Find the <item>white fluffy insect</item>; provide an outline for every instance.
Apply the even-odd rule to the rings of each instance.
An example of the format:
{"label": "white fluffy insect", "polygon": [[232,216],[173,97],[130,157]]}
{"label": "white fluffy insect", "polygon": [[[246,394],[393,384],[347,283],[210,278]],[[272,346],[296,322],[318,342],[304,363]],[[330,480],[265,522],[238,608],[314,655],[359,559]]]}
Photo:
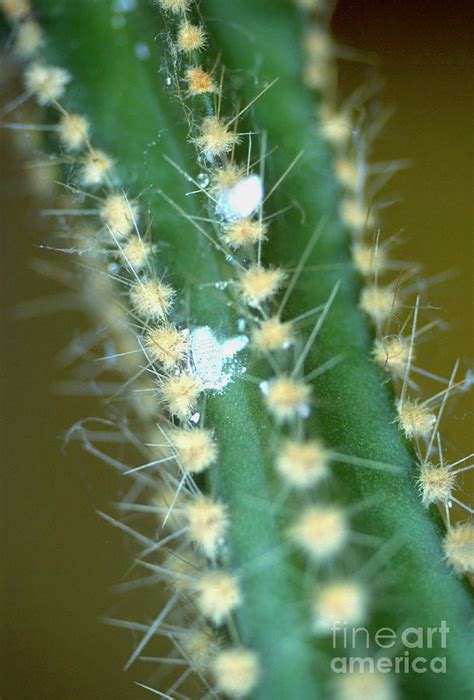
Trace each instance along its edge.
{"label": "white fluffy insect", "polygon": [[189,338],[189,352],[188,361],[190,370],[200,381],[204,389],[222,390],[230,381],[232,377],[232,371],[225,371],[226,366],[231,359],[248,344],[248,337],[241,335],[220,342],[208,326],[201,326],[191,331]]}
{"label": "white fluffy insect", "polygon": [[216,213],[227,221],[233,221],[251,216],[256,211],[263,201],[263,185],[262,178],[257,175],[250,175],[239,180],[236,184],[229,188],[224,189],[217,198]]}

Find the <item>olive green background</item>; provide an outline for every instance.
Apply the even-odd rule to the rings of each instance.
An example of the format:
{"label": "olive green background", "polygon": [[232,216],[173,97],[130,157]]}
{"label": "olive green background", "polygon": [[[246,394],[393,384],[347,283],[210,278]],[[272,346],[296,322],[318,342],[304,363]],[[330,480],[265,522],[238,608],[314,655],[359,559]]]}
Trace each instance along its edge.
{"label": "olive green background", "polygon": [[[39,276],[31,269],[33,260],[52,260],[53,255],[34,248],[47,237],[49,221],[39,221],[37,200],[31,194],[10,133],[0,130],[2,184],[0,193],[3,326],[2,330],[3,488],[3,569],[0,697],[4,700],[84,700],[145,698],[150,694],[133,686],[132,681],[146,679],[146,669],[133,669],[125,675],[120,671],[134,640],[128,633],[99,625],[98,617],[117,611],[121,600],[109,590],[123,575],[130,561],[121,535],[97,517],[96,509],[110,510],[109,502],[119,498],[123,484],[108,467],[81,452],[74,444],[62,453],[62,434],[72,423],[85,416],[100,415],[100,406],[93,400],[56,396],[51,389],[60,375],[54,357],[86,323],[79,314],[35,314],[23,319],[24,303],[46,296],[64,294],[57,284]],[[471,28],[469,3],[401,2],[394,0],[355,2],[341,0],[333,22],[338,42],[379,58],[377,66],[352,63],[342,66],[344,91],[348,94],[355,85],[376,74],[383,79],[383,105],[395,110],[382,132],[374,154],[376,160],[409,158],[413,166],[397,174],[380,198],[400,200],[383,215],[385,235],[402,231],[403,243],[396,257],[422,262],[426,278],[448,271],[450,279],[431,288],[430,300],[441,309],[435,313],[447,322],[447,329],[420,348],[418,364],[446,377],[459,356],[463,372],[472,365],[473,265],[472,88]],[[452,460],[472,450],[473,399],[465,394],[455,402],[444,423],[444,440]],[[135,616],[142,620],[151,598],[148,590],[143,608],[137,602]],[[473,492],[466,479],[463,498],[467,501]],[[5,86],[1,104],[11,95]],[[439,386],[426,381],[427,391]]]}

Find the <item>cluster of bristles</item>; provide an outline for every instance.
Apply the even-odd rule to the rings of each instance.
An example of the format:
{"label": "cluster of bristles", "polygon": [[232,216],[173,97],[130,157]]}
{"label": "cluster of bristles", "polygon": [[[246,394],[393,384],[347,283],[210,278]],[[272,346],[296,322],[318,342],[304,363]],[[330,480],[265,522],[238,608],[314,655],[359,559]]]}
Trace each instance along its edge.
{"label": "cluster of bristles", "polygon": [[[260,250],[269,232],[262,215],[262,195],[258,190],[262,185],[257,175],[236,164],[234,153],[239,140],[236,117],[225,120],[218,114],[210,115],[207,101],[205,115],[191,138],[198,151],[201,164],[206,167],[209,185],[202,188],[210,201],[216,221],[217,241],[236,270],[236,279],[231,287],[235,292],[234,299],[240,314],[251,324],[250,335],[251,346],[258,354],[276,359],[278,365],[287,363],[289,351],[298,341],[298,325],[281,318],[282,306],[274,313],[274,301],[287,276],[283,270],[265,267],[261,263]],[[263,400],[275,421],[288,435],[281,439],[275,458],[275,469],[289,490],[310,495],[330,477],[331,454],[318,439],[304,439],[304,422],[311,410],[311,386],[301,377],[301,365],[297,371],[280,371],[277,376],[262,383]],[[193,558],[194,573],[175,580],[180,592],[192,600],[203,617],[215,627],[227,623],[236,609],[244,602],[242,583],[234,573],[217,566],[229,519],[225,505],[204,495],[199,495],[181,509],[174,505],[173,516],[182,517],[189,538],[211,564],[210,571],[197,575],[196,562]],[[306,506],[287,530],[295,546],[314,562],[328,564],[337,558],[351,539],[348,517],[342,508],[322,503]],[[312,600],[312,626],[315,634],[328,634],[334,621],[343,620],[350,626],[366,620],[368,612],[368,595],[363,584],[354,579],[335,577],[319,587]],[[195,97],[205,92],[217,92],[216,83],[198,61],[199,52],[206,44],[204,28],[192,23],[177,10],[175,81],[179,90],[181,72],[187,84],[187,93]],[[265,667],[260,670],[261,659],[249,649],[244,649],[240,646],[218,654],[212,664],[218,689],[231,697],[241,697],[251,693]],[[190,75],[208,76],[205,81],[210,90],[194,90]],[[258,189],[253,203],[252,196],[240,201],[239,192],[247,186]],[[172,12],[172,3],[161,3],[165,10]]]}
{"label": "cluster of bristles", "polygon": [[[177,547],[163,562],[165,577],[185,603],[190,600],[199,617],[196,627],[183,631],[176,643],[176,648],[201,678],[210,670],[215,680],[216,689],[232,697],[246,696],[254,687],[260,674],[260,664],[255,653],[238,646],[226,648],[213,630],[228,622],[234,609],[241,603],[242,595],[237,577],[217,564],[228,529],[228,515],[224,504],[201,493],[192,479],[217,462],[218,450],[212,431],[197,427],[190,419],[203,389],[199,377],[191,371],[189,360],[189,329],[179,327],[171,321],[177,291],[155,274],[149,257],[154,247],[140,234],[140,206],[116,185],[113,157],[92,145],[90,122],[86,116],[69,112],[61,102],[72,76],[62,68],[49,65],[37,57],[46,42],[27,2],[2,2],[2,8],[14,25],[14,51],[25,63],[24,73],[25,97],[34,97],[38,105],[58,110],[59,120],[50,130],[56,133],[62,153],[59,161],[72,166],[75,188],[92,200],[96,207],[95,237],[91,239],[89,230],[80,229],[76,239],[92,250],[90,261],[99,271],[105,248],[106,269],[118,262],[129,302],[129,310],[124,318],[123,306],[114,299],[114,285],[106,275],[87,274],[84,286],[86,302],[101,324],[105,323],[113,340],[124,376],[139,368],[136,352],[141,348],[149,371],[139,382],[140,391],[149,392],[152,387],[159,403],[165,404],[158,430],[158,446],[152,450],[153,465],[164,462],[167,468],[160,471],[164,486],[160,494],[161,506],[154,504],[153,510],[175,527],[178,522],[187,544]],[[242,271],[238,281],[239,297],[253,307],[259,306],[273,296],[281,285],[283,273],[257,266]],[[219,117],[206,117],[194,142],[209,161],[222,158],[237,141],[237,137]],[[187,56],[195,55],[206,44],[204,28],[188,21],[183,13],[189,3],[164,2],[163,8],[179,14],[179,24],[176,34],[176,50]],[[250,246],[265,237],[266,226],[250,217],[235,218],[222,229],[222,241],[233,249]],[[273,322],[255,330],[255,344],[263,351],[290,341],[290,328]],[[215,92],[216,86],[211,76],[198,65],[191,65],[184,73],[190,95]],[[227,191],[244,176],[242,170],[230,165],[221,168],[216,166],[215,193]],[[141,418],[156,419],[160,412],[157,406],[142,400],[134,404]],[[148,429],[148,440],[153,443],[156,432]],[[134,340],[133,326],[142,329]],[[146,380],[151,373],[157,386]]]}
{"label": "cluster of bristles", "polygon": [[[333,148],[335,170],[344,193],[339,216],[352,235],[352,258],[363,284],[360,299],[360,306],[372,320],[377,332],[373,350],[374,360],[401,388],[397,404],[398,422],[407,439],[414,442],[420,462],[417,484],[424,505],[442,506],[448,525],[444,546],[447,559],[456,570],[463,573],[472,572],[474,561],[474,531],[471,521],[450,527],[449,509],[453,501],[472,514],[472,509],[453,496],[457,474],[472,467],[453,468],[466,460],[460,460],[451,465],[445,464],[439,438],[439,424],[448,396],[457,389],[462,389],[465,383],[461,381],[454,383],[454,374],[447,388],[425,401],[409,394],[409,390],[418,388],[411,375],[415,373],[430,375],[414,365],[417,338],[437,324],[433,322],[418,330],[417,326],[419,299],[411,310],[413,319],[411,335],[405,331],[408,322],[400,324],[400,317],[406,305],[402,303],[405,295],[400,278],[390,284],[382,283],[381,278],[401,265],[389,257],[390,240],[381,243],[371,199],[378,188],[369,179],[372,174],[380,174],[380,168],[371,166],[367,161],[368,139],[359,125],[352,118],[354,103],[338,108],[334,100],[336,93],[335,79],[336,73],[335,60],[340,54],[340,48],[332,40],[326,29],[328,20],[324,4],[313,0],[294,0],[302,7],[312,13],[312,23],[306,31],[304,43],[305,55],[304,79],[308,86],[318,92],[318,117],[323,135]],[[389,164],[382,174],[382,184],[394,171]],[[438,464],[433,464],[432,453],[438,451]],[[426,452],[422,455],[422,443],[426,444]],[[390,332],[392,326],[397,326],[397,333]]]}
{"label": "cluster of bristles", "polygon": [[[83,115],[68,112],[61,101],[71,77],[64,69],[48,65],[36,58],[45,41],[26,1],[2,0],[2,8],[15,27],[15,51],[25,62],[25,90],[42,106],[56,108],[60,119],[54,127],[63,153],[60,160],[73,165],[75,186],[96,203],[98,261],[107,247],[106,264],[118,263],[128,299],[126,315],[116,333],[123,306],[113,301],[113,285],[101,288],[100,314],[113,333],[126,376],[133,367],[141,372],[140,386],[165,409],[158,411],[153,400],[146,411],[142,400],[137,409],[141,418],[158,420],[157,428],[147,429],[152,461],[131,470],[146,490],[155,483],[141,470],[158,465],[162,486],[148,507],[171,533],[163,540],[181,543],[169,550],[161,564],[141,562],[168,583],[181,603],[182,629],[172,636],[175,647],[208,689],[239,699],[252,693],[265,669],[259,656],[241,644],[234,631],[233,614],[244,601],[245,582],[226,566],[225,545],[231,517],[224,503],[202,492],[194,479],[219,461],[218,441],[212,430],[199,426],[205,382],[192,364],[190,342],[193,330],[176,324],[174,310],[179,292],[155,274],[150,258],[154,246],[140,234],[140,205],[117,186],[113,157],[92,145],[90,121]],[[237,131],[238,116],[228,119],[206,112],[192,138],[202,164],[206,164],[210,185],[202,188],[215,208],[217,236],[215,242],[231,261],[236,273],[232,286],[235,305],[251,325],[250,338],[252,350],[285,366],[289,350],[300,341],[297,323],[282,319],[283,304],[275,311],[275,299],[288,277],[282,269],[263,267],[259,251],[269,232],[262,214],[263,195],[257,191],[253,207],[247,208],[238,197],[242,187],[261,187],[258,177],[235,163],[234,156],[240,137]],[[409,439],[427,439],[430,449],[439,423],[431,401],[422,402],[406,397],[407,378],[413,361],[415,336],[387,335],[384,329],[401,307],[394,285],[379,286],[379,278],[390,266],[385,246],[366,241],[375,221],[365,197],[367,167],[360,152],[353,147],[351,115],[322,100],[320,112],[323,134],[336,150],[336,169],[345,192],[340,217],[354,233],[353,261],[366,283],[359,302],[378,328],[374,359],[395,378],[403,381],[402,397],[398,405],[400,425]],[[303,495],[307,504],[287,530],[292,543],[314,563],[333,565],[353,536],[345,509],[325,502],[311,503],[311,495],[330,478],[332,454],[318,439],[305,437],[304,422],[311,410],[311,388],[301,375],[302,363],[262,383],[262,398],[283,434],[275,458],[275,469],[288,489]],[[173,48],[189,98],[207,100],[220,90],[212,72],[201,65],[200,55],[207,43],[205,28],[189,19],[190,0],[158,0],[173,24]],[[368,591],[357,579],[337,576],[320,585],[311,602],[313,633],[327,635],[336,621],[355,626],[366,622],[370,608]],[[325,27],[317,19],[306,35],[305,81],[324,95],[331,93],[334,51]],[[420,467],[419,484],[424,504],[450,504],[457,471],[443,464],[434,467],[427,458]],[[473,572],[473,526],[462,524],[449,528],[445,543],[446,556],[457,571]],[[338,695],[345,700],[357,700],[367,697],[393,698],[390,681],[385,677],[361,675],[342,680]],[[149,540],[141,558],[164,548],[161,542]],[[298,4],[319,14],[319,3],[314,0],[299,0]],[[88,286],[90,305],[94,308],[96,297]],[[124,326],[133,340],[124,343]],[[137,355],[145,360],[145,366],[136,362]],[[138,338],[131,326],[140,328]],[[197,621],[190,628],[189,617]],[[218,632],[227,626],[226,636]]]}
{"label": "cluster of bristles", "polygon": [[[50,129],[56,132],[62,152],[61,160],[74,167],[74,189],[78,189],[96,204],[97,237],[84,243],[98,249],[97,258],[109,247],[105,262],[108,267],[114,260],[119,263],[122,276],[129,279],[125,282],[130,311],[123,319],[123,306],[115,301],[113,286],[107,276],[99,276],[98,282],[89,275],[84,285],[88,306],[111,331],[124,373],[129,374],[132,367],[137,370],[136,352],[141,346],[149,369],[157,381],[154,394],[166,407],[168,415],[158,441],[167,445],[154,451],[155,463],[170,461],[177,465],[176,469],[168,468],[165,481],[191,478],[216,463],[217,447],[211,431],[195,427],[189,420],[202,388],[198,378],[189,370],[188,353],[189,330],[176,327],[170,319],[176,290],[154,274],[150,258],[153,247],[139,232],[139,205],[116,185],[113,157],[91,145],[91,123],[86,116],[69,112],[61,102],[71,76],[66,70],[46,63],[36,57],[45,43],[41,29],[34,19],[28,2],[5,2],[1,6],[14,25],[14,51],[26,63],[24,71],[25,97],[32,96],[40,106],[56,109],[60,120]],[[188,493],[187,505],[172,510],[170,524],[180,517],[190,545],[196,552],[178,550],[167,561],[168,579],[186,599],[191,591],[199,615],[216,626],[221,625],[240,601],[239,586],[230,574],[216,569],[217,553],[226,535],[228,519],[225,507],[210,497],[198,495],[184,483],[181,502]],[[184,631],[176,647],[200,676],[212,668],[219,691],[245,695],[245,687],[254,686],[259,670],[254,655],[240,648],[224,649],[210,628],[200,622],[196,630]],[[177,47],[183,52],[196,51],[205,45],[204,31],[183,19],[178,30]],[[187,71],[190,92],[197,94],[214,90],[212,80],[196,67]],[[206,139],[219,138],[219,127],[209,122]],[[186,7],[187,3],[163,3],[172,11]],[[140,339],[133,343],[132,325],[141,327]],[[147,405],[148,420],[159,415],[156,407]],[[151,385],[144,378],[139,385],[143,391],[149,391]],[[136,402],[139,415],[144,418],[144,401]],[[191,589],[187,584],[189,570],[193,572]],[[210,154],[214,146],[210,142],[205,150]],[[131,312],[134,324],[126,321]],[[96,267],[100,270],[100,259],[95,259]],[[196,559],[197,569],[191,564]]]}
{"label": "cluster of bristles", "polygon": [[[230,519],[225,505],[209,495],[202,494],[194,479],[218,461],[218,447],[213,431],[198,426],[199,398],[205,388],[190,363],[190,329],[177,326],[172,319],[177,290],[155,275],[150,260],[153,246],[140,235],[140,206],[116,185],[113,157],[91,145],[91,125],[86,116],[69,112],[61,101],[72,76],[66,71],[35,58],[44,43],[39,27],[28,48],[22,40],[21,57],[28,61],[24,72],[25,89],[40,105],[58,110],[59,122],[50,128],[56,132],[63,153],[60,159],[72,165],[75,188],[95,202],[98,230],[94,243],[97,268],[108,246],[105,263],[119,262],[129,302],[126,317],[114,297],[114,286],[106,276],[93,283],[89,275],[85,286],[89,307],[110,327],[124,374],[128,376],[136,363],[136,350],[142,348],[147,372],[138,385],[146,393],[152,388],[165,408],[156,429],[146,431],[153,449],[151,467],[159,464],[163,486],[151,506],[184,542],[170,551],[161,565],[147,564],[161,571],[182,601],[187,616],[189,606],[198,613],[196,627],[181,632],[175,646],[202,680],[210,669],[216,689],[232,698],[251,694],[262,672],[259,656],[239,643],[227,648],[215,630],[228,623],[244,598],[239,578],[225,567],[222,554]],[[237,271],[235,303],[251,323],[251,345],[259,354],[288,353],[299,335],[296,325],[271,312],[272,304],[286,277],[283,270],[263,267],[259,250],[267,235],[267,225],[262,221],[261,196],[257,195],[255,206],[242,216],[237,189],[254,176],[229,157],[239,138],[226,121],[217,116],[205,116],[193,141],[203,159],[209,163],[211,200],[219,202],[218,242],[232,258]],[[262,384],[263,401],[279,425],[290,426],[289,436],[281,440],[274,466],[288,487],[296,492],[310,492],[329,478],[331,454],[318,439],[303,439],[302,424],[311,407],[311,388],[298,373],[284,372]],[[352,537],[345,511],[331,505],[308,505],[287,531],[293,542],[314,562],[331,562],[343,549]],[[334,620],[356,625],[367,617],[368,597],[364,587],[355,580],[337,578],[319,587],[312,603],[313,630],[318,634],[327,634]],[[189,63],[184,71],[188,94],[195,96],[217,91],[215,81],[194,59],[206,44],[204,28],[189,21],[185,13],[188,3],[163,2],[164,9],[179,16],[174,49]],[[141,418],[155,418],[160,412],[142,400],[135,406]],[[20,17],[17,37],[22,36],[22,23],[35,23],[29,11]],[[142,330],[134,343],[132,325]],[[142,478],[143,465],[130,471]],[[161,545],[150,541],[149,550],[161,550]],[[151,375],[158,386],[146,380]]]}

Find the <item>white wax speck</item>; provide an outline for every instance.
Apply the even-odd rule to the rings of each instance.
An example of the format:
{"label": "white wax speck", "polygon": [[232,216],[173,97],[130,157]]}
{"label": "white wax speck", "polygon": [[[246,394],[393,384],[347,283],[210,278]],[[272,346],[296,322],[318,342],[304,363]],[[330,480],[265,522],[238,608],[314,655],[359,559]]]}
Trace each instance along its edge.
{"label": "white wax speck", "polygon": [[228,221],[232,221],[251,216],[258,208],[261,204],[263,199],[263,186],[262,179],[257,175],[250,175],[239,180],[233,187],[223,190],[218,197],[216,207],[216,213]]}
{"label": "white wax speck", "polygon": [[198,378],[205,389],[221,390],[232,380],[232,373],[226,370],[227,363],[240,351],[247,345],[249,339],[245,336],[237,336],[220,342],[208,326],[202,326],[191,331],[189,339],[190,349],[190,355],[189,362],[191,371]]}

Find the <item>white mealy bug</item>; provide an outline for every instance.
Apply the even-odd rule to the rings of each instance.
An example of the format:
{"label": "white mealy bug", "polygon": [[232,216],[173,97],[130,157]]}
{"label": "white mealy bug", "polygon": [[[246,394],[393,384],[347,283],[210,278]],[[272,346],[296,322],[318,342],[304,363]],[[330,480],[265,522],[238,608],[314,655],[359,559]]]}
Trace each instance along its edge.
{"label": "white mealy bug", "polygon": [[216,337],[209,326],[200,326],[191,331],[189,337],[189,349],[188,362],[189,370],[199,381],[203,389],[208,389],[220,391],[231,381],[235,365],[232,361],[236,354],[245,348],[248,343],[248,338],[242,335],[220,341]]}
{"label": "white mealy bug", "polygon": [[222,188],[217,198],[216,205],[216,214],[228,222],[232,222],[250,217],[262,204],[264,192],[262,178],[258,175],[252,174],[242,177],[229,187]]}

